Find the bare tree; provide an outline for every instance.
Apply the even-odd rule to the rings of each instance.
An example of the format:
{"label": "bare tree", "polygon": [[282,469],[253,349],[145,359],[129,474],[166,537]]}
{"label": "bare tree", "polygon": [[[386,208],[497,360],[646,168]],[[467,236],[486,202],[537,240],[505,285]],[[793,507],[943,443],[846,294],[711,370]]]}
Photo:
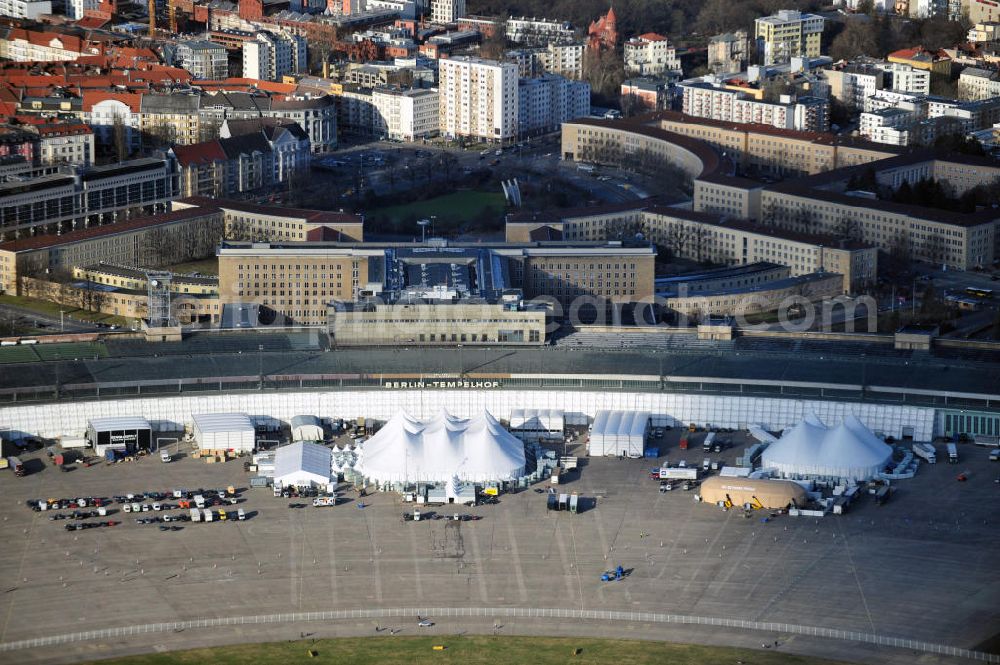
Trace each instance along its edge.
{"label": "bare tree", "polygon": [[129,139],[129,130],[120,114],[115,114],[112,124],[111,138],[113,147],[117,161],[121,162],[126,160],[130,152]]}

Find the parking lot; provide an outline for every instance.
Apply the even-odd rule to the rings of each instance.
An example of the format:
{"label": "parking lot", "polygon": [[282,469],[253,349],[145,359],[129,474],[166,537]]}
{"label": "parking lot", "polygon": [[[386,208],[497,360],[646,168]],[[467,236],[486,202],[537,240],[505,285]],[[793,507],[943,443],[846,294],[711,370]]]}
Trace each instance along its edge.
{"label": "parking lot", "polygon": [[[138,461],[58,472],[51,464],[20,479],[4,473],[0,509],[7,539],[0,551],[0,575],[5,579],[0,642],[107,627],[209,617],[352,608],[425,606],[454,607],[552,607],[636,610],[816,625],[971,647],[1000,632],[1000,570],[994,565],[1000,534],[994,523],[1000,465],[988,463],[986,449],[963,445],[959,465],[923,466],[915,480],[901,482],[891,502],[879,508],[866,496],[846,515],[815,519],[780,517],[767,523],[693,501],[694,491],[661,493],[647,475],[654,460],[582,459],[581,469],[564,478],[559,489],[591,499],[580,514],[547,511],[545,496],[530,489],[501,496],[499,503],[468,508],[427,508],[445,515],[474,514],[481,520],[402,522],[402,512],[413,507],[392,494],[359,495],[349,488],[339,506],[316,508],[309,501],[274,497],[270,489],[247,489],[249,476],[239,461],[211,464],[186,456],[166,465],[153,455]],[[181,529],[164,531],[119,512],[101,518],[123,522],[115,527],[73,531],[26,507],[25,500],[226,487],[240,488],[238,505],[249,519],[177,524]],[[687,452],[676,450],[677,429],[664,436],[663,451],[669,461],[699,465],[706,455],[695,441]],[[71,660],[73,654],[42,650],[9,654],[18,662]],[[90,656],[110,654],[135,645],[91,645]],[[601,582],[601,574],[620,565],[628,573],[622,581]],[[737,445],[716,456],[731,462],[743,449]],[[968,482],[955,482],[958,472],[968,470]],[[188,638],[173,636],[170,643],[178,647]],[[456,630],[439,621],[436,630]],[[567,453],[583,454],[580,444]]]}

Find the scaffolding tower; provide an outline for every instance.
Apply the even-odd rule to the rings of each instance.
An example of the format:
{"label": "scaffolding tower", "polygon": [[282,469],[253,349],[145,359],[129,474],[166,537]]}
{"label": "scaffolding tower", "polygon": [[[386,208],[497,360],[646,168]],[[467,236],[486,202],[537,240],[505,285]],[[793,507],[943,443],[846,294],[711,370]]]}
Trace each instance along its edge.
{"label": "scaffolding tower", "polygon": [[171,314],[171,292],[170,288],[172,276],[170,272],[151,272],[146,273],[148,288],[148,300],[147,304],[148,320],[148,326],[152,328],[161,327],[176,326],[177,323]]}

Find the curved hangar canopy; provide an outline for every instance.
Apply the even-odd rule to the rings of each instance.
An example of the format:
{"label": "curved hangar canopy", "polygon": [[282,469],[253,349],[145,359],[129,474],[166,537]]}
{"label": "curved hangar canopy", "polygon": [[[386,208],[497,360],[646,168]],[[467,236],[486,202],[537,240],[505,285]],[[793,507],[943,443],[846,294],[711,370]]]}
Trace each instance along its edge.
{"label": "curved hangar canopy", "polygon": [[770,445],[762,454],[762,467],[776,470],[780,475],[788,477],[812,477],[839,478],[857,481],[869,480],[883,470],[892,457],[892,448],[878,438],[854,416],[850,415],[837,427],[828,427],[811,414],[797,425],[784,433],[778,441]]}
{"label": "curved hangar canopy", "polygon": [[404,412],[399,412],[381,429],[362,445],[356,468],[359,473],[371,480],[383,483],[396,482],[450,482],[454,477],[467,482],[486,482],[516,479],[524,474],[525,466],[524,444],[505,429],[492,415],[485,411],[469,419],[456,418],[443,411],[431,420],[421,421]]}

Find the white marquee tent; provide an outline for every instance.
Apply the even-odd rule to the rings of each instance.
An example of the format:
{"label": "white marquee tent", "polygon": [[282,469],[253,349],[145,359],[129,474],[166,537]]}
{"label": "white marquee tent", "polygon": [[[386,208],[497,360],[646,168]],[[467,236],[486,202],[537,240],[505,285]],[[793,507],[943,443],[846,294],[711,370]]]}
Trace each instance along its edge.
{"label": "white marquee tent", "polygon": [[454,477],[463,482],[486,482],[516,479],[524,474],[525,466],[524,444],[510,433],[486,410],[469,419],[457,418],[442,410],[436,417],[423,422],[404,412],[398,412],[373,436],[361,445],[359,457],[355,468],[364,477],[380,483],[403,482],[453,482]]}
{"label": "white marquee tent", "polygon": [[642,456],[650,424],[650,411],[598,411],[591,427],[588,449],[590,456]]}
{"label": "white marquee tent", "polygon": [[561,440],[564,436],[565,426],[564,411],[555,409],[523,409],[519,408],[511,411],[510,424],[511,432],[526,442],[538,441],[542,439],[557,438]]}
{"label": "white marquee tent", "polygon": [[325,486],[329,484],[331,479],[331,450],[323,445],[301,441],[278,448],[275,452],[274,461],[274,485],[281,487],[306,487]]}
{"label": "white marquee tent", "polygon": [[192,430],[201,450],[232,450],[238,452],[252,452],[256,444],[255,428],[252,419],[245,413],[216,413],[212,414],[192,414],[193,424]]}
{"label": "white marquee tent", "polygon": [[838,427],[827,427],[814,415],[809,415],[797,425],[783,433],[780,439],[768,447],[762,454],[761,463],[763,468],[774,469],[782,477],[812,477],[835,478],[858,481],[871,479],[883,470],[892,456],[892,449],[877,437],[853,415],[848,415]]}

